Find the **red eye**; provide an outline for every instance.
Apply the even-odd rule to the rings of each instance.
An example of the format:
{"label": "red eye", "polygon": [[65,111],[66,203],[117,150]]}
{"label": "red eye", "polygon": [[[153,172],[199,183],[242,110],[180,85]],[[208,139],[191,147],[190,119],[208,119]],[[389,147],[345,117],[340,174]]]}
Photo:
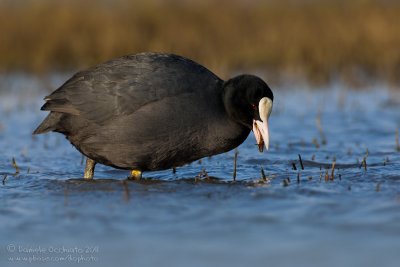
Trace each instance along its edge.
{"label": "red eye", "polygon": [[256,109],[256,105],[255,104],[251,104],[252,109],[255,110]]}

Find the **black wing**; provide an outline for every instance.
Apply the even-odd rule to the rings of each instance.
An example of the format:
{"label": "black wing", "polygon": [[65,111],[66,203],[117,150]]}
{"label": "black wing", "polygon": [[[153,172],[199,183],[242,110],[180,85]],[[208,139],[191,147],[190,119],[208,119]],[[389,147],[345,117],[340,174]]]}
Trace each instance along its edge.
{"label": "black wing", "polygon": [[144,53],[135,55],[127,56],[112,60],[82,72],[76,74],[58,89],[45,98],[46,102],[41,109],[81,116],[98,124],[102,124],[116,116],[131,114],[147,104],[166,98],[188,93],[215,88],[218,83],[222,82],[217,76],[204,67],[188,59],[176,55],[155,53]]}

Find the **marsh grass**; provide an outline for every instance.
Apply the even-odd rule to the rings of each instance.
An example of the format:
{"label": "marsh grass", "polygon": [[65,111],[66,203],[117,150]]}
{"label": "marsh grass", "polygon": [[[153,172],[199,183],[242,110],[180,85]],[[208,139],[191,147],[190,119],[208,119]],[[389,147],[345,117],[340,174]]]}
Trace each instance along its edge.
{"label": "marsh grass", "polygon": [[224,78],[228,73],[247,70],[268,73],[268,77],[302,77],[314,83],[325,83],[338,78],[357,84],[376,78],[396,83],[400,82],[400,21],[400,3],[396,1],[360,0],[345,1],[340,0],[274,1],[186,1],[70,0],[28,0],[20,1],[2,0],[0,4],[0,71],[29,71],[40,72],[74,70],[96,64],[117,56],[145,51],[167,51],[187,56],[209,67]]}
{"label": "marsh grass", "polygon": [[19,166],[18,166],[14,157],[12,159],[12,165],[15,169],[15,174],[19,174],[20,172]]}
{"label": "marsh grass", "polygon": [[336,163],[336,161],[334,161],[332,162],[331,173],[331,179],[333,182],[334,178],[334,174]]}
{"label": "marsh grass", "polygon": [[361,164],[360,168],[363,167],[366,172],[367,170],[367,160],[366,162],[367,156],[364,156],[364,157]]}
{"label": "marsh grass", "polygon": [[293,162],[292,163],[292,168],[293,170],[297,170],[296,164]]}
{"label": "marsh grass", "polygon": [[261,166],[261,175],[262,181],[266,182],[267,181],[267,177],[266,176],[263,168]]}
{"label": "marsh grass", "polygon": [[237,161],[238,155],[239,153],[237,149],[235,149],[234,156],[234,166],[233,177],[233,181],[236,181],[237,171]]}
{"label": "marsh grass", "polygon": [[304,167],[301,156],[299,153],[298,156],[300,164],[302,170],[304,170]]}

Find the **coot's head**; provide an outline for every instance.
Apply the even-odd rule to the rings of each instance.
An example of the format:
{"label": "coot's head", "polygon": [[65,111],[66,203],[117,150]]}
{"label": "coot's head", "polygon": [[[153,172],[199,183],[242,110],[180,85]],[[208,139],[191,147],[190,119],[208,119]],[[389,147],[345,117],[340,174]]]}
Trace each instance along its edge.
{"label": "coot's head", "polygon": [[224,97],[223,99],[226,110],[231,119],[247,127],[254,132],[260,152],[262,152],[264,143],[268,151],[269,145],[269,135],[268,120],[272,110],[274,97],[272,91],[264,81],[258,77],[251,75],[239,75],[229,80],[224,83]]}

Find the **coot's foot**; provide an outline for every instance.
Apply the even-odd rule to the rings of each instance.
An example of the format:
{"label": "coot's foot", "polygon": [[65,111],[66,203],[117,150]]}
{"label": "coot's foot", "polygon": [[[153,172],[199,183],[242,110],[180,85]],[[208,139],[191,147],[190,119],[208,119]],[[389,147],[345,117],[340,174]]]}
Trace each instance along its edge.
{"label": "coot's foot", "polygon": [[94,160],[87,158],[86,163],[85,169],[84,172],[84,179],[93,179],[94,173],[94,171],[96,163]]}
{"label": "coot's foot", "polygon": [[132,170],[129,177],[128,178],[128,179],[133,180],[140,180],[142,177],[142,172],[139,170]]}

